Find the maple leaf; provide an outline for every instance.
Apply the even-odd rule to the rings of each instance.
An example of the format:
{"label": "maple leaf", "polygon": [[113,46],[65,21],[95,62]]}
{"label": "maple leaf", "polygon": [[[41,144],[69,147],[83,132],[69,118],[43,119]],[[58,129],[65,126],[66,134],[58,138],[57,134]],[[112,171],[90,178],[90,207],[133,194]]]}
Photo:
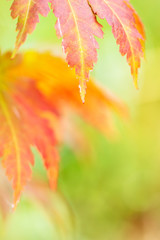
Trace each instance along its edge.
{"label": "maple leaf", "polygon": [[122,103],[109,93],[105,93],[90,81],[88,85],[88,98],[85,105],[82,104],[77,90],[77,79],[74,71],[68,68],[67,64],[62,59],[51,56],[47,53],[41,54],[34,52],[28,52],[23,55],[19,55],[11,62],[9,54],[0,57],[0,75],[1,79],[0,88],[0,118],[1,122],[0,137],[0,157],[2,157],[2,164],[6,171],[7,176],[13,182],[14,196],[14,206],[19,199],[21,192],[26,184],[31,178],[31,168],[34,163],[33,156],[30,147],[35,146],[41,153],[44,165],[47,170],[51,187],[55,188],[57,182],[59,157],[56,148],[57,144],[65,140],[64,134],[65,130],[61,124],[73,113],[76,113],[93,125],[99,129],[105,134],[109,134],[112,129],[111,120],[111,112],[114,111],[118,113],[122,116],[126,116],[126,109]]}
{"label": "maple leaf", "polygon": [[80,92],[83,103],[86,92],[86,81],[89,80],[89,71],[93,69],[93,63],[97,61],[97,53],[95,49],[99,47],[94,37],[95,36],[102,38],[103,37],[103,33],[101,29],[102,26],[98,23],[86,0],[60,0],[62,1],[56,0],[52,0],[52,5],[53,11],[55,15],[58,19],[56,25],[57,35],[64,38],[62,43],[64,50],[67,55],[67,62],[71,67],[75,67],[77,75],[79,76],[80,88]]}
{"label": "maple leaf", "polygon": [[129,64],[131,68],[131,72],[133,76],[135,85],[137,89],[137,81],[138,69],[140,66],[140,58],[143,57],[144,47],[144,42],[145,36],[143,26],[140,19],[135,11],[129,3],[129,0],[89,0],[89,4],[90,3],[95,14],[97,14],[100,18],[104,19],[105,18],[109,24],[110,25],[112,26],[112,31],[117,43],[120,47],[119,49],[122,56],[126,55],[127,57],[128,64]]}
{"label": "maple leaf", "polygon": [[36,25],[39,21],[39,17],[38,14],[40,14],[45,17],[47,16],[50,10],[48,4],[50,0],[14,0],[14,1],[11,7],[11,15],[13,19],[17,18],[18,16],[18,21],[16,30],[18,31],[17,39],[16,40],[15,49],[12,55],[13,58],[19,48],[25,41],[27,37],[27,34],[31,34],[34,30],[36,26]]}
{"label": "maple leaf", "polygon": [[20,194],[27,182],[31,177],[31,167],[34,163],[33,156],[30,147],[31,145],[36,146],[41,153],[50,179],[51,186],[54,187],[56,180],[58,168],[58,156],[55,148],[56,140],[53,131],[50,127],[47,120],[45,118],[41,117],[42,111],[53,111],[52,107],[48,104],[36,88],[33,83],[26,78],[22,80],[20,85],[18,80],[13,84],[14,78],[7,76],[6,72],[2,71],[1,76],[2,81],[0,91],[0,118],[1,122],[0,141],[0,154],[2,157],[2,164],[5,169],[6,167],[6,173],[9,179],[13,181],[14,197],[14,204],[15,206],[20,196]]}
{"label": "maple leaf", "polygon": [[127,56],[127,61],[131,68],[131,73],[133,76],[135,85],[137,88],[138,69],[140,66],[141,57],[143,57],[145,36],[143,26],[140,19],[135,11],[130,4],[128,0],[60,0],[40,0],[36,1],[30,0],[14,0],[14,1],[11,7],[11,16],[14,18],[18,17],[17,31],[19,31],[16,42],[16,46],[12,56],[14,56],[20,46],[26,39],[28,33],[32,33],[36,25],[39,20],[38,13],[46,17],[50,10],[47,4],[50,2],[54,13],[57,18],[56,29],[57,35],[63,38],[62,43],[63,48],[66,54],[67,61],[70,66],[75,68],[79,81],[81,99],[84,103],[86,91],[86,83],[89,79],[89,71],[93,69],[93,65],[97,60],[97,52],[98,44],[95,39],[95,35],[100,38],[104,37],[101,28],[102,26],[96,21],[96,15],[104,20],[104,17],[112,27],[112,31],[118,45],[120,45],[120,53]]}

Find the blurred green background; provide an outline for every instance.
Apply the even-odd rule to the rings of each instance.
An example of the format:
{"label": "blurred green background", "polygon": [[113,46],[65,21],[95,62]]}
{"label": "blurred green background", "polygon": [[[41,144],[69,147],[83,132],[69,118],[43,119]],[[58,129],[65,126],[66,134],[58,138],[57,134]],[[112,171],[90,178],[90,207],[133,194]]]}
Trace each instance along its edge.
{"label": "blurred green background", "polygon": [[[108,25],[103,21],[105,35],[103,40],[99,40],[100,47],[98,51],[99,59],[92,74],[96,81],[107,87],[127,104],[131,115],[129,122],[125,123],[116,119],[118,131],[118,137],[114,140],[107,140],[96,130],[80,121],[79,123],[89,140],[91,147],[91,154],[75,154],[70,147],[65,145],[60,148],[61,161],[58,191],[55,195],[50,192],[41,191],[43,195],[50,199],[47,207],[25,193],[16,210],[4,221],[2,216],[0,223],[0,240],[52,240],[70,239],[87,240],[159,240],[160,236],[160,66],[160,0],[148,0],[144,1],[132,0],[131,2],[140,16],[144,24],[147,38],[146,45],[146,56],[139,73],[139,82],[140,90],[135,90],[129,68],[125,59],[121,57]],[[40,18],[40,23],[33,34],[29,36],[21,51],[25,49],[37,49],[41,51],[48,50],[58,55],[63,55],[61,48],[61,40],[57,39],[54,27],[56,21],[52,13],[46,18]],[[0,5],[0,48],[2,52],[13,50],[16,36],[15,30],[16,22],[11,19],[9,10],[11,1],[1,0]],[[36,152],[36,164],[34,168],[34,177],[46,179],[45,172],[39,160],[39,156]]]}

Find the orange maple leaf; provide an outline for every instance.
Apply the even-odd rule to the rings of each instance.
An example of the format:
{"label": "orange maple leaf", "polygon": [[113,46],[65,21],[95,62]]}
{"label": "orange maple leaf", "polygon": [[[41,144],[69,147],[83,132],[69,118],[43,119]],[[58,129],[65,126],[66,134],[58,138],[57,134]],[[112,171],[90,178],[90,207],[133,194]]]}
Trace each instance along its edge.
{"label": "orange maple leaf", "polygon": [[[23,63],[24,64],[20,65],[13,69],[15,75],[23,76],[25,74],[32,79],[34,79],[38,88],[43,95],[50,101],[54,107],[64,115],[72,112],[76,113],[107,135],[112,132],[112,123],[111,116],[113,111],[124,117],[128,116],[128,112],[125,106],[121,101],[108,91],[103,90],[91,81],[88,82],[88,91],[87,98],[85,104],[82,104],[81,100],[78,93],[78,80],[75,73],[73,69],[68,68],[67,64],[60,58],[54,57],[48,53],[40,54],[36,52],[29,52],[29,51],[24,54]],[[53,65],[55,70],[53,72]]]}
{"label": "orange maple leaf", "polygon": [[14,194],[14,204],[16,205],[22,191],[27,182],[31,177],[31,167],[34,163],[33,156],[30,147],[35,145],[41,154],[45,167],[47,170],[51,187],[54,188],[56,184],[58,172],[58,166],[59,158],[57,153],[56,146],[59,142],[64,140],[62,134],[58,137],[62,129],[61,123],[63,119],[67,118],[70,113],[76,113],[81,116],[99,129],[104,133],[108,134],[111,129],[110,121],[111,109],[126,117],[126,109],[122,103],[114,97],[107,93],[103,92],[90,81],[88,87],[88,98],[85,105],[82,104],[77,90],[76,76],[73,70],[69,69],[67,65],[62,59],[53,57],[47,53],[41,54],[34,52],[29,52],[23,55],[17,56],[12,62],[7,55],[1,56],[0,61],[0,73],[1,77],[0,94],[0,118],[1,122],[0,139],[0,155],[2,158],[2,164],[6,171],[7,176],[13,182]]}

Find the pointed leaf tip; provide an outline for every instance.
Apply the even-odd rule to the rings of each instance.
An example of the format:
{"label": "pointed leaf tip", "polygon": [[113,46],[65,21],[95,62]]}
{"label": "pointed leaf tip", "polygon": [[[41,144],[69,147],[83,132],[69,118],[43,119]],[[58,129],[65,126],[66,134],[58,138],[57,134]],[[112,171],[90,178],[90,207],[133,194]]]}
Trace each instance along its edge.
{"label": "pointed leaf tip", "polygon": [[16,48],[15,48],[12,53],[11,58],[12,59],[14,59],[17,53],[18,49]]}
{"label": "pointed leaf tip", "polygon": [[[15,51],[17,52],[21,45],[24,43],[26,39],[28,34],[31,34],[34,30],[36,26],[36,25],[39,21],[39,14],[40,14],[45,17],[47,16],[50,10],[48,3],[51,1],[49,0],[35,0],[37,1],[31,0],[14,0],[11,6],[11,15],[13,19],[18,18],[17,26],[16,31],[17,29],[18,33],[15,46]],[[16,53],[12,54],[12,58],[16,55],[14,54]]]}
{"label": "pointed leaf tip", "polygon": [[136,75],[137,76],[133,76],[134,85],[137,90],[139,90],[138,81],[138,76]]}
{"label": "pointed leaf tip", "polygon": [[81,83],[81,80],[79,86],[80,95],[83,105],[85,103],[86,89],[85,79],[84,81],[83,79]]}

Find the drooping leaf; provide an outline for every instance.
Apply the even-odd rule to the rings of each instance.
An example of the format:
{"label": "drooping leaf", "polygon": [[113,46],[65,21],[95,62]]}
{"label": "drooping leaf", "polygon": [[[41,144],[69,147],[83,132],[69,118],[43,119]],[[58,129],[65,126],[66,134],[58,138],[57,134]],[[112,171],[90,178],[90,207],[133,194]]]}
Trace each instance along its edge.
{"label": "drooping leaf", "polygon": [[34,30],[36,26],[36,25],[39,21],[39,17],[38,14],[40,14],[45,17],[47,16],[50,10],[48,4],[50,0],[14,0],[14,1],[11,7],[11,15],[13,19],[17,18],[18,17],[17,29],[18,33],[15,46],[15,49],[12,55],[13,58],[19,48],[25,41],[27,37],[27,34],[31,34]]}
{"label": "drooping leaf", "polygon": [[105,18],[112,27],[112,31],[117,43],[120,47],[120,53],[127,56],[127,61],[131,68],[131,72],[133,76],[135,85],[137,88],[138,68],[140,67],[141,57],[143,57],[145,36],[143,26],[140,19],[135,11],[130,4],[128,0],[60,0],[39,0],[35,1],[31,0],[14,0],[11,9],[11,14],[13,18],[18,17],[17,31],[19,31],[17,38],[15,50],[12,56],[14,56],[17,50],[25,40],[28,33],[32,33],[36,25],[39,20],[38,13],[46,17],[49,11],[48,2],[51,2],[51,6],[55,15],[57,18],[56,28],[58,36],[63,38],[62,43],[63,48],[67,56],[68,65],[75,68],[79,80],[80,92],[82,101],[84,101],[86,90],[86,83],[89,78],[89,71],[93,69],[93,65],[97,60],[97,52],[98,44],[95,39],[95,36],[102,38],[103,34],[101,28],[102,26],[96,21],[96,15],[103,19]]}
{"label": "drooping leaf", "polygon": [[133,76],[135,85],[137,88],[137,83],[138,69],[140,66],[141,57],[143,57],[145,36],[143,26],[140,19],[135,11],[132,7],[129,2],[129,0],[88,0],[91,5],[93,10],[99,17],[103,19],[105,18],[109,24],[110,25],[112,26],[112,31],[117,43],[120,47],[119,49],[122,56],[126,55],[128,63],[129,64],[131,68],[131,72]]}
{"label": "drooping leaf", "polygon": [[83,105],[79,96],[76,75],[74,70],[69,69],[67,65],[62,59],[54,57],[48,54],[41,54],[34,52],[29,52],[23,55],[17,56],[14,60],[10,61],[10,55],[5,55],[0,57],[0,119],[1,123],[0,132],[0,157],[2,157],[2,164],[6,171],[7,176],[13,182],[14,194],[14,204],[16,205],[22,191],[27,182],[31,177],[31,168],[34,162],[30,147],[34,146],[38,149],[42,156],[43,161],[49,177],[51,187],[54,188],[56,184],[58,173],[58,165],[59,159],[56,148],[56,145],[66,140],[65,133],[65,124],[63,124],[70,115],[70,121],[72,121],[71,115],[76,114],[80,116],[99,129],[105,134],[109,134],[112,129],[112,125],[111,112],[114,111],[126,117],[126,109],[122,103],[110,94],[104,92],[90,81],[88,85],[88,97],[85,105]]}
{"label": "drooping leaf", "polygon": [[86,83],[89,79],[89,71],[93,69],[93,65],[97,60],[97,53],[96,49],[98,48],[98,44],[93,36],[96,36],[102,38],[103,34],[101,29],[101,25],[97,22],[95,17],[89,6],[87,1],[85,0],[52,0],[52,5],[54,14],[58,19],[56,25],[57,35],[63,38],[62,44],[65,52],[67,55],[67,62],[71,67],[75,67],[77,75],[79,76],[80,88],[80,92],[83,103],[84,101],[86,90]]}

